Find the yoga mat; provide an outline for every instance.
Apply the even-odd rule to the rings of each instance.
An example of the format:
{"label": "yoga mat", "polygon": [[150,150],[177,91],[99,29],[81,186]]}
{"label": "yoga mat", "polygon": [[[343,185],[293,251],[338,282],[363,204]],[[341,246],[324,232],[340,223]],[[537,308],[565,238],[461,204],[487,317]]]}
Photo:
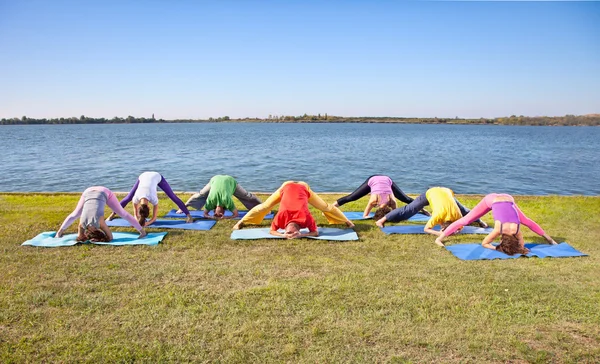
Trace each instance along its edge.
{"label": "yoga mat", "polygon": [[[374,213],[370,213],[368,218],[363,217],[364,212],[354,211],[344,211],[343,214],[350,220],[361,220],[372,219],[374,215]],[[428,221],[430,217],[427,216],[419,213],[413,216],[406,221],[415,221],[424,222]]]}
{"label": "yoga mat", "polygon": [[[394,226],[388,226],[381,229],[385,234],[428,234],[423,230],[425,225],[396,225]],[[470,226],[465,226],[460,233],[463,234],[488,234],[493,231],[493,228],[482,228]],[[434,230],[439,231],[440,229],[440,225],[434,227]]]}
{"label": "yoga mat", "polygon": [[[167,233],[166,232],[156,233],[150,233],[145,237],[141,239],[138,239],[139,233],[131,233],[113,232],[113,241],[109,242],[95,242],[87,241],[82,243],[86,244],[111,245],[157,245],[164,237]],[[57,247],[72,246],[78,244],[76,240],[78,234],[67,234],[60,238],[54,238],[56,232],[43,232],[32,239],[20,244],[23,246],[50,247]]]}
{"label": "yoga mat", "polygon": [[[324,228],[318,228],[319,236],[317,237],[306,237],[306,238],[322,240],[348,241],[353,240],[358,240],[358,236],[354,230],[350,229]],[[268,239],[286,239],[283,237],[279,237],[269,234],[270,228],[254,228],[252,229],[248,229],[234,230],[231,234],[231,239],[234,240]],[[304,233],[308,232],[307,228],[300,231]],[[279,231],[283,233],[283,230]]]}
{"label": "yoga mat", "polygon": [[[171,209],[164,217],[173,218],[186,218],[186,215],[182,213],[181,214],[177,214],[175,209]],[[204,218],[203,211],[197,210],[190,210],[190,213],[193,218]],[[234,218],[237,220],[241,219],[242,217],[246,215],[248,211],[242,210],[238,210],[239,215],[238,218]],[[267,215],[266,214],[265,219],[272,219],[274,215],[271,213]],[[232,212],[227,210],[225,212],[225,216],[232,216]],[[210,211],[208,215],[212,216],[214,215],[214,211]]]}
{"label": "yoga mat", "polygon": [[569,257],[586,256],[588,255],[580,252],[565,242],[563,242],[557,245],[541,244],[536,244],[530,243],[525,245],[530,251],[527,255],[517,254],[511,256],[495,250],[485,248],[480,244],[460,244],[448,246],[445,248],[455,256],[462,260],[482,260],[505,259],[514,259],[522,256],[543,258],[550,257]]}
{"label": "yoga mat", "polygon": [[[216,220],[198,220],[191,223],[187,223],[183,220],[157,220],[151,225],[146,226],[146,228],[163,228],[167,229],[170,228],[174,229],[195,230],[209,230],[216,224]],[[132,227],[125,219],[116,219],[111,221],[107,221],[107,225],[111,227]]]}

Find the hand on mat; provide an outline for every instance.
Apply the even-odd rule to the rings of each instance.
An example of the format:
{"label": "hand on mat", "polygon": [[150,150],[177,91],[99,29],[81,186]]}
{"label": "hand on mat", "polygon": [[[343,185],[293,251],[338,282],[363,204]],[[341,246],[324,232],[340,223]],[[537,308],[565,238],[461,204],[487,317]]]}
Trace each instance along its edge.
{"label": "hand on mat", "polygon": [[435,244],[436,244],[441,247],[445,247],[445,246],[442,240],[442,237],[438,237],[437,239],[436,237]]}
{"label": "hand on mat", "polygon": [[284,233],[284,237],[286,237],[288,239],[292,239],[300,237],[301,233],[298,231],[294,231],[296,232]]}
{"label": "hand on mat", "polygon": [[179,209],[175,212],[178,214],[182,214],[184,212],[180,209]]}

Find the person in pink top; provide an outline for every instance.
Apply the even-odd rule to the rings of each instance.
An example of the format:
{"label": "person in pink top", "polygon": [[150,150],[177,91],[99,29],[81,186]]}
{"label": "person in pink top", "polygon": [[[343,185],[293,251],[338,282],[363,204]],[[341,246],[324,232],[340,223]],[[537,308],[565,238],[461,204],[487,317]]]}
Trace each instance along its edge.
{"label": "person in pink top", "polygon": [[104,211],[106,205],[129,222],[140,234],[140,239],[147,235],[145,230],[132,215],[125,211],[112,191],[105,187],[101,186],[88,187],[83,193],[75,209],[63,222],[55,236],[57,238],[62,237],[66,229],[79,217],[77,241],[82,241],[89,240],[103,242],[108,242],[112,240],[113,236],[104,219]]}
{"label": "person in pink top", "polygon": [[[518,253],[524,254],[528,253],[528,249],[524,247],[524,240],[520,227],[521,223],[537,234],[545,238],[549,244],[557,244],[536,222],[529,218],[519,209],[511,195],[493,193],[487,195],[465,216],[449,225],[436,240],[436,244],[443,246],[443,239],[453,234],[462,227],[471,223],[491,210],[495,221],[494,230],[484,238],[482,245],[487,248],[501,251],[507,254],[512,255]],[[497,236],[501,236],[501,242],[497,247],[491,244]]]}
{"label": "person in pink top", "polygon": [[[371,195],[364,212],[363,217],[367,218],[372,209],[378,206],[375,218],[377,220],[397,207],[394,197],[407,204],[411,203],[413,199],[405,194],[392,180],[391,178],[385,175],[372,175],[365,182],[349,195],[342,197],[335,202],[334,206],[338,207],[350,202],[355,201],[365,196],[370,193]],[[421,213],[429,215],[424,209]]]}

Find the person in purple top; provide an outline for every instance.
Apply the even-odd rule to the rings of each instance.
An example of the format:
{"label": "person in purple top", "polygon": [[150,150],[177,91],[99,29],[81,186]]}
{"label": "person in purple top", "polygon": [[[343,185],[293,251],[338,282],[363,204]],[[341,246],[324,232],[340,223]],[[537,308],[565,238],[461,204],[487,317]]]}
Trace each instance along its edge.
{"label": "person in purple top", "polygon": [[[413,199],[405,194],[392,180],[390,177],[383,175],[372,175],[360,186],[352,193],[337,200],[333,205],[338,207],[350,202],[355,201],[365,196],[370,193],[371,195],[364,212],[363,217],[368,218],[372,209],[379,206],[375,214],[375,219],[377,220],[397,207],[394,197],[407,204],[411,203]],[[430,214],[424,210],[419,211],[429,216]]]}

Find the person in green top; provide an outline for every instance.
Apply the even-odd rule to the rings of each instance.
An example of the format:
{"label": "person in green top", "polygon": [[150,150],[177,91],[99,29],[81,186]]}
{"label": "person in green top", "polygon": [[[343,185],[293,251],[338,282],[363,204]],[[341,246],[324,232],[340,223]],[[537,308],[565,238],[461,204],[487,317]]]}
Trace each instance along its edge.
{"label": "person in green top", "polygon": [[209,211],[214,210],[214,218],[219,219],[225,218],[224,214],[226,210],[230,210],[233,214],[230,218],[238,217],[239,213],[234,204],[232,197],[234,196],[249,210],[263,202],[251,193],[246,191],[234,178],[228,175],[215,175],[210,179],[209,183],[205,186],[197,193],[191,196],[186,203],[186,207],[191,207],[200,210],[204,208],[204,218],[210,218]]}

